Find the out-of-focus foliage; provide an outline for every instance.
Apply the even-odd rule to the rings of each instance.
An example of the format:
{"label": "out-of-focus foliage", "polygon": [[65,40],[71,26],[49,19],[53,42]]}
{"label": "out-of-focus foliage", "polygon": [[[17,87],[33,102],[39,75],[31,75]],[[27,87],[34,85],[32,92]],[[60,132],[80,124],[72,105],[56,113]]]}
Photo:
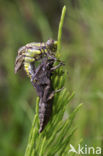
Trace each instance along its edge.
{"label": "out-of-focus foliage", "polygon": [[67,12],[63,29],[62,56],[66,64],[66,69],[69,73],[67,78],[66,87],[71,91],[77,92],[74,98],[67,108],[69,114],[80,102],[84,102],[84,106],[81,110],[76,117],[75,121],[75,125],[78,125],[78,129],[75,134],[74,139],[73,145],[79,142],[82,137],[83,139],[83,144],[85,144],[97,146],[101,146],[103,143],[103,102],[103,71],[102,73],[103,63],[102,59],[103,57],[103,43],[102,45],[103,37],[103,0],[73,0],[55,1],[37,0],[39,1],[29,0],[26,1],[22,0],[1,0],[0,3],[0,155],[5,156],[20,156],[24,155],[25,148],[27,143],[28,134],[31,127],[31,123],[35,109],[35,101],[36,95],[34,90],[29,80],[25,77],[25,73],[23,71],[16,75],[14,73],[14,66],[15,58],[17,54],[17,50],[20,46],[24,45],[29,42],[36,41],[34,42],[45,41],[51,37],[55,39],[57,38],[57,33],[59,21],[61,13],[61,8],[65,3],[67,7]]}

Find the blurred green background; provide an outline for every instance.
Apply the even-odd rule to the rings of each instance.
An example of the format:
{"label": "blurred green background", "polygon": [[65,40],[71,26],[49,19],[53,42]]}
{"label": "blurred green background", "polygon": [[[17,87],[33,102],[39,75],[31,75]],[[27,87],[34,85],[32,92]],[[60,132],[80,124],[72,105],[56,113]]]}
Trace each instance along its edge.
{"label": "blurred green background", "polygon": [[82,137],[83,141],[82,144],[86,144],[89,146],[103,146],[103,0],[66,0],[62,1],[58,0],[53,1],[41,0],[1,0],[0,3],[0,156],[23,156],[27,144],[27,140],[32,121],[33,115],[35,111],[35,105],[36,93],[29,80],[26,76],[23,70],[16,75],[14,73],[14,66],[15,60],[17,53],[18,48],[27,43],[35,41],[36,42],[45,41],[49,38],[57,39],[57,35],[59,22],[63,5],[67,5],[67,10],[64,24],[63,28],[62,45],[62,50],[61,57],[65,64],[65,69],[67,70],[68,74],[66,78],[66,86],[70,92],[75,91],[75,96],[72,101],[68,106],[67,110],[70,112],[80,103],[82,102],[83,106],[79,113],[77,114],[74,125],[77,125],[78,128],[72,141],[73,145],[78,143]]}

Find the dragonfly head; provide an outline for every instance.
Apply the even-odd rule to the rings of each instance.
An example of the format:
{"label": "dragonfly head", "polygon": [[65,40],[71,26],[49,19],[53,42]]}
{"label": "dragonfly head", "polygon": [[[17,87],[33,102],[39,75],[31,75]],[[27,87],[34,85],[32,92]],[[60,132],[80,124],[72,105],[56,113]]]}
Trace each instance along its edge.
{"label": "dragonfly head", "polygon": [[56,52],[57,48],[57,41],[50,39],[46,42],[46,44],[48,49],[52,52]]}

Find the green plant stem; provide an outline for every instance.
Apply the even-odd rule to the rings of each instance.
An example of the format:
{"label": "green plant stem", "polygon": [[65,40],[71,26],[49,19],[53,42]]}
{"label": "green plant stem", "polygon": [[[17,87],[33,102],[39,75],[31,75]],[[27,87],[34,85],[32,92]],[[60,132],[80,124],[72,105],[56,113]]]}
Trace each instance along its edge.
{"label": "green plant stem", "polygon": [[61,19],[60,20],[58,34],[58,40],[57,53],[60,53],[61,47],[61,43],[62,31],[64,20],[65,15],[66,11],[66,6],[64,6],[62,10]]}
{"label": "green plant stem", "polygon": [[[81,106],[80,104],[66,119],[62,119],[64,118],[64,114],[66,110],[66,107],[72,98],[74,94],[74,92],[71,96],[66,89],[66,88],[59,93],[55,94],[53,102],[53,108],[52,117],[46,127],[40,135],[39,132],[39,109],[39,99],[37,99],[36,106],[36,113],[33,122],[31,130],[28,141],[28,144],[26,149],[25,156],[47,156],[51,155],[52,156],[58,155],[62,155],[67,151],[65,151],[69,145],[69,143],[73,134],[75,130],[71,128],[73,121],[74,117]],[[61,66],[58,71],[58,75],[55,75],[55,73],[52,77],[52,82],[54,90],[65,87],[64,86],[65,80],[65,74],[63,75],[60,74],[63,73],[63,69]],[[66,10],[66,8],[64,5],[62,12],[61,18],[59,26],[58,37],[58,51],[56,52],[59,52],[61,48],[61,39],[63,23]]]}

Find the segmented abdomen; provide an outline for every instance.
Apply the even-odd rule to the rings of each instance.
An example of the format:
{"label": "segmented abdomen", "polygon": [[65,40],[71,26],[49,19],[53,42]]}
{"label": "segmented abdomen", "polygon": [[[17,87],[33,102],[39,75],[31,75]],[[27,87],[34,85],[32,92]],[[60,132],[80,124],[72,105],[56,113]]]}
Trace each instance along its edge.
{"label": "segmented abdomen", "polygon": [[47,124],[50,119],[52,112],[52,105],[53,101],[51,100],[48,102],[43,102],[42,98],[41,100],[40,98],[39,107],[39,115],[40,123],[40,127],[39,132],[41,133]]}

